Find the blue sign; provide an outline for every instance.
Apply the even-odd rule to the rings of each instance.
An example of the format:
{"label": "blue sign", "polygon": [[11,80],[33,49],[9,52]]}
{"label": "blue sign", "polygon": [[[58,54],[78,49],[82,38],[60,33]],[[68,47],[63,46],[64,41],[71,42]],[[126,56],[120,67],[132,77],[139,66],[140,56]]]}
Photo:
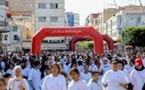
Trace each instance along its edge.
{"label": "blue sign", "polygon": [[74,15],[72,14],[67,14],[67,18],[68,26],[74,26]]}
{"label": "blue sign", "polygon": [[121,35],[122,33],[122,28],[118,28],[118,34]]}

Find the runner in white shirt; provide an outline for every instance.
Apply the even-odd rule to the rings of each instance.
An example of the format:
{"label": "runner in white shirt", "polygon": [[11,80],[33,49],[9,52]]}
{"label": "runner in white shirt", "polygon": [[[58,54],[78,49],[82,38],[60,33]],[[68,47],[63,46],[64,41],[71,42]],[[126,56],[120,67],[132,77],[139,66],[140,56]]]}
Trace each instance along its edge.
{"label": "runner in white shirt", "polygon": [[134,87],[133,86],[133,90],[145,90],[145,88],[143,88],[143,86],[145,83],[145,69],[142,62],[141,58],[137,58],[136,60],[135,58],[135,69],[133,70],[132,71],[130,75],[132,83]]}
{"label": "runner in white shirt", "polygon": [[27,80],[25,79],[23,79],[21,72],[22,74],[22,70],[20,66],[16,66],[14,69],[14,73],[15,73],[14,77],[10,79],[8,83],[7,90],[29,90],[29,86]]}
{"label": "runner in white shirt", "polygon": [[128,80],[126,76],[123,72],[118,69],[118,59],[112,59],[111,63],[112,67],[112,69],[107,71],[104,75],[102,79],[103,86],[107,89],[105,90],[126,90],[128,87],[127,82],[128,84]]}
{"label": "runner in white shirt", "polygon": [[135,70],[134,60],[132,58],[129,62],[129,67],[128,69],[129,75],[134,68]]}
{"label": "runner in white shirt", "polygon": [[97,71],[99,70],[97,66],[94,64],[92,59],[90,59],[89,64],[89,70],[90,72]]}
{"label": "runner in white shirt", "polygon": [[126,76],[128,79],[128,84],[127,82],[128,86],[127,90],[132,90],[133,86],[131,83],[131,79],[129,73],[125,68],[124,70],[124,64],[121,60],[120,62],[119,60],[118,67],[122,72],[123,70],[123,72]]}
{"label": "runner in white shirt", "polygon": [[89,66],[87,65],[85,65],[84,68],[84,72],[81,73],[81,78],[87,82],[89,81],[92,76],[92,75],[88,70]]}
{"label": "runner in white shirt", "polygon": [[28,79],[29,83],[32,88],[32,89],[39,90],[40,90],[39,84],[41,80],[41,73],[39,69],[40,65],[40,62],[39,61],[35,61],[34,64],[33,68],[31,69],[29,74]]}
{"label": "runner in white shirt", "polygon": [[44,80],[43,84],[42,85],[42,90],[67,90],[66,87],[66,80],[64,76],[60,74],[58,73],[60,73],[60,69],[59,65],[54,63],[53,65],[52,63],[51,70],[52,74],[51,74],[47,76],[46,77]]}
{"label": "runner in white shirt", "polygon": [[99,72],[98,72],[94,71],[96,72],[92,72],[92,77],[89,82],[88,84],[89,90],[103,90],[102,85],[102,84],[99,79]]}
{"label": "runner in white shirt", "polygon": [[78,70],[79,69],[73,68],[71,69],[69,74],[71,75],[72,80],[68,85],[68,90],[89,90],[89,89],[86,82],[78,77],[80,77],[80,74]]}
{"label": "runner in white shirt", "polygon": [[105,72],[111,69],[110,60],[109,62],[108,58],[103,58],[103,64],[101,64],[101,68],[103,69],[103,74],[104,76]]}
{"label": "runner in white shirt", "polygon": [[13,72],[14,66],[14,64],[12,63],[10,63],[10,68],[5,72],[11,74],[12,78],[14,75],[14,70]]}

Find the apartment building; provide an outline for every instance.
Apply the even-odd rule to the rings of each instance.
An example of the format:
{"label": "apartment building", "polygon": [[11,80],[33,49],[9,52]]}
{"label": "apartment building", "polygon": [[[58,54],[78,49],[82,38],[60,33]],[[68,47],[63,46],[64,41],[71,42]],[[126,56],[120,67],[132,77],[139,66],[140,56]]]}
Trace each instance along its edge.
{"label": "apartment building", "polygon": [[80,24],[80,18],[79,14],[71,12],[67,12],[65,13],[66,17],[65,15],[66,19],[66,26],[79,26]]}
{"label": "apartment building", "polygon": [[107,34],[111,37],[113,38],[113,40],[117,41],[121,39],[121,35],[122,31],[123,30],[129,27],[136,26],[145,26],[145,16],[142,9],[136,6],[135,8],[135,5],[133,9],[133,6],[131,9],[130,7],[126,8],[125,9],[120,11],[113,16],[109,19],[108,19],[104,25],[104,27],[105,27],[103,32]]}

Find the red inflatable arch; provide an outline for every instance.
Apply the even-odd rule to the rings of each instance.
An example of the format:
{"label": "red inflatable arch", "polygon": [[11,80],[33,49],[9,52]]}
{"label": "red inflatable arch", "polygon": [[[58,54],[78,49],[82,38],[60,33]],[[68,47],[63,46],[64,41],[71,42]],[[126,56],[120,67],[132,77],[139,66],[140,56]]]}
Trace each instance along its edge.
{"label": "red inflatable arch", "polygon": [[[92,39],[88,37],[74,37],[70,42],[70,49],[71,51],[75,51],[75,44],[79,41],[92,41]],[[109,50],[113,50],[114,48],[114,41],[107,35],[102,35],[104,40],[108,43],[108,46]]]}
{"label": "red inflatable arch", "polygon": [[32,54],[40,54],[41,52],[40,53],[41,48],[41,44],[42,40],[46,37],[54,37],[69,36],[89,36],[93,39],[94,43],[94,53],[96,53],[100,54],[104,53],[103,44],[103,38],[101,34],[96,30],[92,27],[45,27],[41,28],[32,38],[32,42],[31,51]]}

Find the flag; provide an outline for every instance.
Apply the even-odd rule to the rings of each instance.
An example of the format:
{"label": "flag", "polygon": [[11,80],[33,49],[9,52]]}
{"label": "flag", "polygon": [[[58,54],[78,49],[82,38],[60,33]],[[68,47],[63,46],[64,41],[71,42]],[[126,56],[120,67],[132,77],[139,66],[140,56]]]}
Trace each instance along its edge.
{"label": "flag", "polygon": [[13,31],[17,31],[18,30],[18,26],[13,26]]}

